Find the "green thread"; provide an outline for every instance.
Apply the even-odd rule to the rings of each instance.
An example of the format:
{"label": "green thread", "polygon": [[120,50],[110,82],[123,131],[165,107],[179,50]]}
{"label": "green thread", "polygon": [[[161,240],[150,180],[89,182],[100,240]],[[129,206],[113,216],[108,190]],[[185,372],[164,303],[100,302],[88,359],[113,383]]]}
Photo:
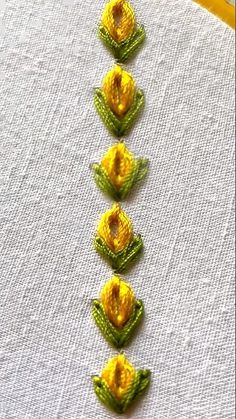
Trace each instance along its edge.
{"label": "green thread", "polygon": [[123,404],[123,412],[125,412],[130,406],[134,400],[144,392],[149,385],[150,383],[150,371],[148,370],[141,370],[136,373],[136,376],[134,380],[128,391],[126,396],[124,397]]}
{"label": "green thread", "polygon": [[93,172],[95,181],[97,186],[99,187],[101,191],[105,193],[109,196],[116,201],[120,200],[118,190],[114,187],[105,171],[100,164],[95,163],[91,165]]}
{"label": "green thread", "polygon": [[137,234],[132,240],[122,251],[116,253],[111,250],[106,244],[104,240],[98,236],[94,239],[94,245],[97,252],[107,260],[116,273],[121,273],[125,271],[129,267],[131,263],[135,261],[143,248],[143,242],[141,236]]}
{"label": "green thread", "polygon": [[116,412],[117,413],[122,413],[122,410],[120,404],[111,393],[108,388],[104,381],[101,380],[98,376],[94,376],[93,379],[94,389],[97,396],[102,403],[110,409]]}
{"label": "green thread", "polygon": [[133,103],[128,111],[123,118],[118,118],[111,110],[107,102],[104,94],[100,88],[95,89],[94,102],[96,108],[103,122],[107,128],[114,136],[119,137],[123,136],[129,132],[134,122],[141,110],[144,104],[144,94],[141,89],[137,89]]}
{"label": "green thread", "polygon": [[146,36],[144,26],[139,26],[133,34],[129,38],[124,41],[119,43],[114,40],[104,26],[100,25],[98,33],[100,38],[109,50],[113,53],[114,57],[118,62],[123,63],[127,61],[130,57],[135,54],[144,41]]}
{"label": "green thread", "polygon": [[106,172],[100,164],[93,164],[92,167],[95,181],[97,185],[101,190],[103,192],[109,196],[116,201],[121,201],[125,199],[130,192],[132,188],[146,176],[148,171],[148,159],[137,159],[134,163],[134,167],[125,180],[121,188],[116,188],[111,182],[109,177]]}
{"label": "green thread", "polygon": [[102,334],[107,341],[112,345],[117,348],[121,348],[125,346],[132,336],[135,330],[139,324],[144,314],[144,308],[143,304],[141,300],[136,300],[133,312],[129,320],[125,326],[121,329],[116,328],[112,324],[108,319],[104,311],[102,304],[98,300],[94,300],[93,303],[92,314],[95,321]]}
{"label": "green thread", "polygon": [[146,390],[150,383],[150,374],[151,374],[149,370],[140,370],[136,372],[135,377],[126,394],[121,400],[117,400],[112,394],[105,382],[100,377],[96,376],[93,377],[93,381],[94,387],[95,392],[100,401],[110,409],[114,411],[119,414],[125,413],[129,408],[137,397],[139,396]]}

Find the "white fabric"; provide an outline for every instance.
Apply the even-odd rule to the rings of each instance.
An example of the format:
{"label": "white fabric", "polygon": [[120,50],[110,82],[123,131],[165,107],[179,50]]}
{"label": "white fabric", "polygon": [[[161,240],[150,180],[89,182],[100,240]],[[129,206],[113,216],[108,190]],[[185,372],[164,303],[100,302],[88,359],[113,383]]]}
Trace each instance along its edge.
{"label": "white fabric", "polygon": [[[114,141],[108,134],[93,107],[93,87],[99,86],[104,75],[113,66],[113,60],[96,36],[96,28],[104,2],[97,0],[34,0],[1,0],[0,78],[1,200],[0,333],[0,419],[105,419],[118,417],[101,406],[94,394],[90,377],[100,372],[107,360],[116,353],[102,338],[91,317],[91,300],[97,297],[104,282],[111,277],[111,270],[93,250],[92,241],[97,221],[111,203],[95,186],[89,167],[91,162],[98,161]],[[126,66],[134,75],[138,85],[145,90],[146,98],[145,110],[126,141],[132,152],[150,159],[150,175],[123,206],[133,220],[135,230],[143,235],[145,246],[144,257],[125,277],[133,286],[137,296],[144,301],[146,313],[145,322],[125,353],[137,368],[151,368],[152,384],[148,392],[126,417],[140,419],[233,419],[234,413],[233,251],[233,222],[234,174],[233,167],[234,127],[234,32],[215,17],[188,0],[133,0],[139,22],[146,24],[147,41],[135,59]]]}

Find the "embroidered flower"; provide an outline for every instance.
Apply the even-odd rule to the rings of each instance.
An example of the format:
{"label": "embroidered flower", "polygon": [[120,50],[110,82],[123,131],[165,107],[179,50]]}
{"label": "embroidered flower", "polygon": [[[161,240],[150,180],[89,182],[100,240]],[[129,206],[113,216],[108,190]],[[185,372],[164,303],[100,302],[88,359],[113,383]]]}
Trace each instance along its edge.
{"label": "embroidered flower", "polygon": [[148,159],[135,159],[132,153],[127,148],[124,143],[117,143],[108,149],[100,164],[96,163],[91,164],[94,174],[94,178],[98,187],[105,193],[110,196],[114,200],[119,201],[125,199],[126,197],[137,182],[141,181],[146,176],[148,169]]}
{"label": "embroidered flower", "polygon": [[111,51],[116,59],[120,62],[125,62],[134,54],[143,42],[145,38],[145,31],[143,26],[137,25],[133,8],[127,0],[110,0],[106,5],[101,18],[101,22],[99,28],[99,34],[101,39],[104,43]]}
{"label": "embroidered flower", "polygon": [[105,338],[109,343],[117,348],[121,348],[127,344],[141,320],[144,313],[144,307],[141,300],[136,300],[132,288],[123,280],[118,276],[114,276],[103,286],[100,296],[100,300],[93,300],[93,307],[92,311],[93,317],[98,327]]}
{"label": "embroidered flower", "polygon": [[105,212],[101,218],[97,230],[97,235],[94,241],[95,248],[100,254],[106,258],[116,272],[119,273],[123,272],[137,257],[143,247],[142,239],[140,235],[134,235],[131,221],[125,212],[123,211],[118,203],[114,203],[111,209]]}
{"label": "embroidered flower", "polygon": [[100,377],[97,376],[93,377],[94,388],[97,395],[101,402],[111,409],[118,413],[125,413],[136,398],[143,393],[150,383],[150,370],[140,370],[136,371],[133,365],[129,363],[124,354],[120,354],[109,360],[102,372]]}
{"label": "embroidered flower", "polygon": [[141,89],[136,88],[134,79],[131,74],[124,70],[120,65],[117,65],[107,73],[103,80],[102,87],[95,89],[94,102],[96,108],[102,120],[110,132],[117,137],[121,137],[129,131],[142,108],[144,104],[144,95]]}

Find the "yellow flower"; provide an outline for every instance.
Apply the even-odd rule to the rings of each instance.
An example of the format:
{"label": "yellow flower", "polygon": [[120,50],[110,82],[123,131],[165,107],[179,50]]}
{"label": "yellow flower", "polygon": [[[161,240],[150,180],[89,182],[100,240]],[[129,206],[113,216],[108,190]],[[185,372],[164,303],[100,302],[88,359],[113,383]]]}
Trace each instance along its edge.
{"label": "yellow flower", "polygon": [[134,160],[133,156],[125,146],[123,143],[118,143],[111,147],[106,154],[102,160],[101,165],[107,174],[111,181],[114,186],[119,189],[123,184],[127,177],[131,172],[133,168],[134,164]]}
{"label": "yellow flower", "polygon": [[135,376],[135,370],[132,364],[129,363],[123,354],[119,354],[119,355],[111,359],[107,364],[102,372],[101,377],[105,382],[109,389],[116,399],[120,400],[126,393],[132,383]]}
{"label": "yellow flower", "polygon": [[102,216],[99,224],[97,232],[99,237],[103,239],[108,247],[115,253],[123,250],[126,246],[131,241],[133,234],[131,222],[129,218],[121,208],[119,204],[115,203],[110,210],[106,211]]}
{"label": "yellow flower", "polygon": [[131,288],[122,280],[119,277],[115,276],[106,283],[101,292],[101,302],[104,310],[107,316],[110,321],[115,327],[122,328],[129,319],[132,313],[135,299],[134,294]]}
{"label": "yellow flower", "polygon": [[110,108],[116,115],[120,117],[124,115],[129,109],[132,104],[134,99],[135,89],[135,83],[133,77],[129,73],[125,71],[117,64],[113,69],[108,72],[103,81],[103,85],[102,89],[105,95],[106,100]]}
{"label": "yellow flower", "polygon": [[134,32],[135,26],[135,17],[134,12],[131,6],[128,1],[124,0],[110,0],[106,6],[103,13],[101,21],[102,25],[106,28],[112,38],[119,43],[128,39],[130,35]]}

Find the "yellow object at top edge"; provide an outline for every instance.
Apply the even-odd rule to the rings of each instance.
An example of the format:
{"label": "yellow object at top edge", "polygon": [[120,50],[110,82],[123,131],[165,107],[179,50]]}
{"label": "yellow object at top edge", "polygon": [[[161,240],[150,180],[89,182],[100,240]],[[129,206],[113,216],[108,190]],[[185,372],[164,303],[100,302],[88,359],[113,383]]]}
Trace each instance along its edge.
{"label": "yellow object at top edge", "polygon": [[235,6],[229,3],[225,0],[194,0],[194,1],[207,9],[212,13],[217,16],[232,28],[235,29],[236,25],[235,18]]}

